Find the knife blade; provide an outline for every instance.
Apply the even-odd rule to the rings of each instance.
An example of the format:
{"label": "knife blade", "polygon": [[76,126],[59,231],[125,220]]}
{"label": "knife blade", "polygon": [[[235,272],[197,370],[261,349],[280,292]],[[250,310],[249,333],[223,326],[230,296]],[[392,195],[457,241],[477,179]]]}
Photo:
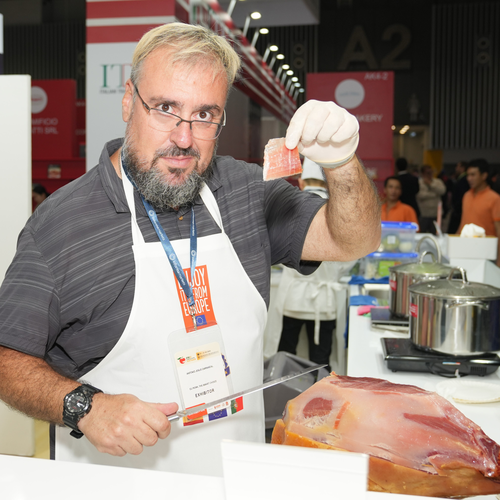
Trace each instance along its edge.
{"label": "knife blade", "polygon": [[180,410],[173,414],[167,416],[169,421],[172,421],[202,412],[213,407],[241,397],[247,395],[266,389],[284,382],[320,369],[325,367],[328,365],[324,364],[322,365],[316,365],[294,373],[284,376],[280,378],[271,380],[247,390],[241,391],[209,403],[189,408],[185,410]]}

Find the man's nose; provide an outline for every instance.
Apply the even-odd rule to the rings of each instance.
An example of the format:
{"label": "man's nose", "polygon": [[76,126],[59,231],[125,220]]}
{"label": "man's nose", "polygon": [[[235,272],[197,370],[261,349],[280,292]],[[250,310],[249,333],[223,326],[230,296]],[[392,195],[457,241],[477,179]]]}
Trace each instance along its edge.
{"label": "man's nose", "polygon": [[193,138],[191,126],[189,122],[185,121],[181,121],[171,132],[170,137],[171,141],[175,143],[179,147],[184,149],[191,146],[193,142]]}

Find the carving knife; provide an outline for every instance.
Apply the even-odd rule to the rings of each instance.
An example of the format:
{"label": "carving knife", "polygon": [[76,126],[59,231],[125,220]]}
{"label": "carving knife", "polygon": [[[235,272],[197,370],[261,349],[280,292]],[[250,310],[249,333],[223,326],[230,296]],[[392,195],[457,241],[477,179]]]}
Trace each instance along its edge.
{"label": "carving knife", "polygon": [[[180,410],[176,413],[168,416],[168,421],[173,421],[185,417],[203,412],[216,406],[230,401],[265,389],[282,383],[308,373],[318,370],[327,366],[326,363],[322,365],[316,365],[305,369],[282,377],[277,379],[271,380],[254,387],[225,397],[209,403],[197,406],[184,410]],[[212,410],[217,412],[217,407]]]}

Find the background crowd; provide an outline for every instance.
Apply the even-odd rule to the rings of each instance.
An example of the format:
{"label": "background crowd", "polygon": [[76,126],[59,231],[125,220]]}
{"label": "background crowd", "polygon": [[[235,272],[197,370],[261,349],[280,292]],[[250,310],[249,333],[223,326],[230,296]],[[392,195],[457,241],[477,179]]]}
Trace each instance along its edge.
{"label": "background crowd", "polygon": [[405,158],[400,158],[395,161],[397,173],[393,176],[387,178],[384,183],[384,198],[382,208],[382,220],[418,223],[420,232],[436,234],[438,228],[444,233],[455,234],[460,233],[464,225],[472,223],[484,228],[487,236],[500,236],[500,175],[483,158],[457,162],[453,174],[449,175],[443,170],[438,173],[429,165],[423,165],[419,168],[409,165]]}

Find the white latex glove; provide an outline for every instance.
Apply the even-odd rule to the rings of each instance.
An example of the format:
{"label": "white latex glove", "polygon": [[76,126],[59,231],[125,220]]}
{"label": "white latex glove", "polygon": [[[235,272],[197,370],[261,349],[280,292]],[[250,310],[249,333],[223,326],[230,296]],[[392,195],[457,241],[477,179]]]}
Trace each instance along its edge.
{"label": "white latex glove", "polygon": [[314,100],[309,100],[296,111],[290,122],[286,135],[286,148],[291,149],[298,148],[301,154],[325,168],[333,168],[345,164],[354,156],[359,140],[358,130],[359,126],[357,119],[343,108],[340,107],[333,102],[325,102]]}

